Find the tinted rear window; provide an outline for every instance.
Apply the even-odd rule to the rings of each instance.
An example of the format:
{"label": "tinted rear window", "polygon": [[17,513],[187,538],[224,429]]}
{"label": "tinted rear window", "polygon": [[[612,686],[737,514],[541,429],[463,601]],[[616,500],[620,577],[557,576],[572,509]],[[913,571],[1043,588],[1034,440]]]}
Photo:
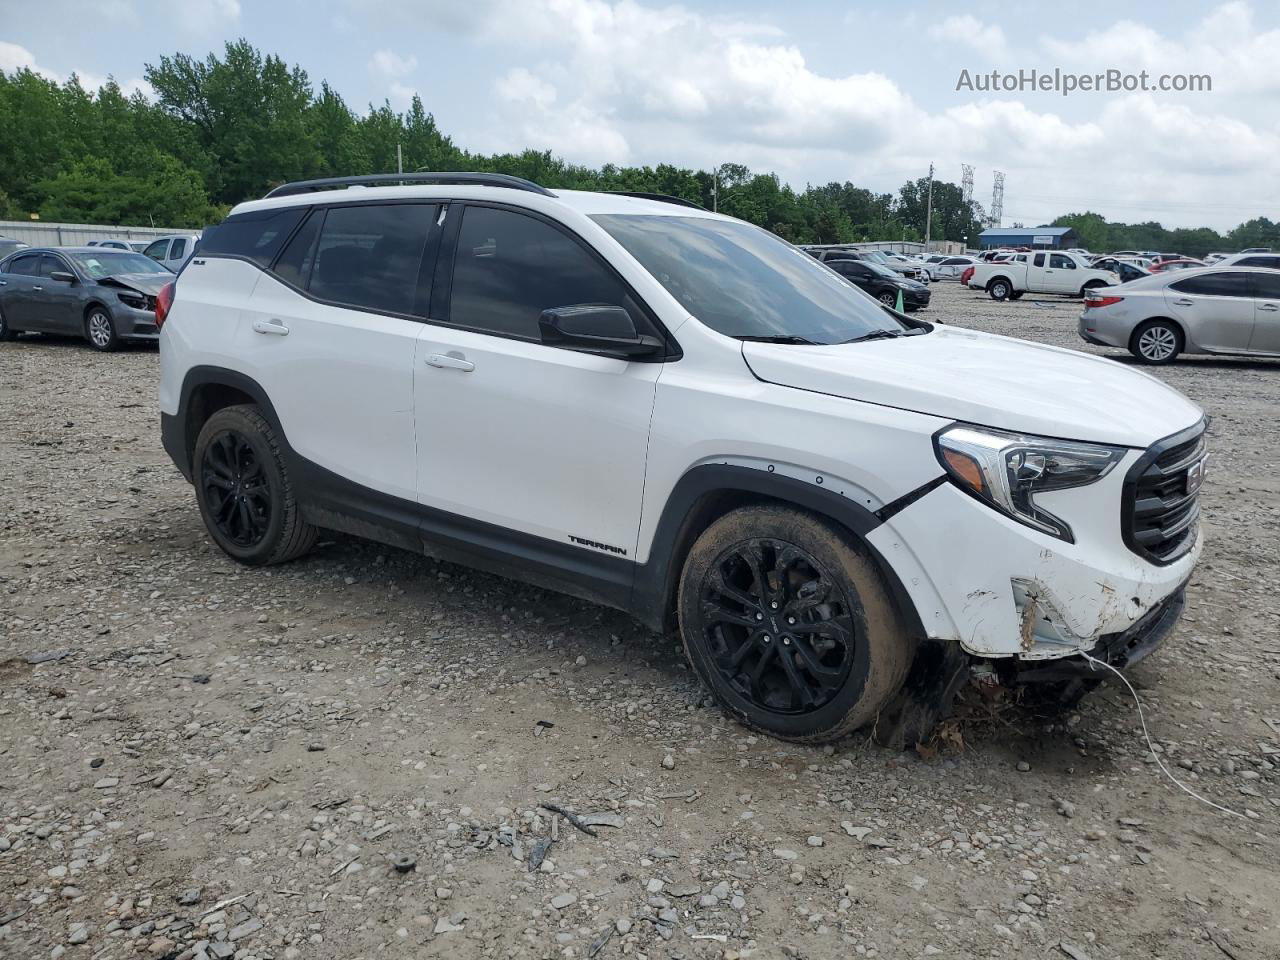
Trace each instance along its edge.
{"label": "tinted rear window", "polygon": [[[234,215],[204,232],[199,248],[200,255],[244,257],[264,267],[270,263],[293,230],[307,212],[307,207],[289,207]],[[176,249],[171,257],[182,255]]]}

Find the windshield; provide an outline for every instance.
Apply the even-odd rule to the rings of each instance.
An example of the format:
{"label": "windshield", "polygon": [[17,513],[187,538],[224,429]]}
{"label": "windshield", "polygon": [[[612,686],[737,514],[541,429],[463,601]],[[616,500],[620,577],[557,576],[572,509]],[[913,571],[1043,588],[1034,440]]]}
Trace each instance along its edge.
{"label": "windshield", "polygon": [[74,259],[82,271],[94,280],[116,275],[150,273],[170,273],[168,269],[150,258],[140,254],[103,248],[98,251],[73,255]]}
{"label": "windshield", "polygon": [[841,343],[877,331],[903,332],[904,326],[874,300],[810,256],[763,229],[740,222],[697,217],[637,215],[595,215],[593,219],[613,237],[699,321],[725,336],[759,339],[786,338],[792,342]]}

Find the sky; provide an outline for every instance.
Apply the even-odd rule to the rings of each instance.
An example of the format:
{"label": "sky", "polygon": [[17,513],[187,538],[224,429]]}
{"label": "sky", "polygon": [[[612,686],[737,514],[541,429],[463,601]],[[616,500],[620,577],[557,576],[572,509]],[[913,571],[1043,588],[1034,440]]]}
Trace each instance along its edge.
{"label": "sky", "polygon": [[[1133,3],[1072,0],[1070,4],[837,2],[563,0],[41,0],[36,17],[28,0],[0,0],[0,69],[31,68],[61,80],[75,72],[88,87],[112,76],[124,87],[145,90],[144,65],[177,50],[201,57],[239,36],[306,69],[315,85],[326,78],[356,110],[387,100],[401,110],[416,91],[455,144],[481,152],[547,149],[576,163],[633,165],[665,162],[705,169],[728,161],[775,173],[794,186],[844,180],[885,193],[929,171],[959,184],[962,163],[975,168],[975,199],[990,204],[994,170],[1005,172],[1004,225],[1041,223],[1065,213],[1093,210],[1115,220],[1225,229],[1258,215],[1280,219],[1280,4],[1273,2]],[[1212,89],[1192,91],[983,90],[981,75],[1055,71],[1078,75],[1147,73],[1153,85],[1164,75],[1208,75]]]}

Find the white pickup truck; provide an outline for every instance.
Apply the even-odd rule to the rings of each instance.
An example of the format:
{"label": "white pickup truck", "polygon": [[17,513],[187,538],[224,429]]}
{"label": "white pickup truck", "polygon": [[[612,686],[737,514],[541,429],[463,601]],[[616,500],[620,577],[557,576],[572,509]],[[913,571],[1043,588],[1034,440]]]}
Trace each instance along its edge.
{"label": "white pickup truck", "polygon": [[978,264],[969,279],[968,286],[972,289],[985,289],[994,300],[1018,299],[1026,292],[1063,295],[1080,297],[1091,288],[1118,284],[1121,280],[1114,272],[1092,268],[1086,259],[1077,254],[1063,251],[1020,252],[1005,261]]}

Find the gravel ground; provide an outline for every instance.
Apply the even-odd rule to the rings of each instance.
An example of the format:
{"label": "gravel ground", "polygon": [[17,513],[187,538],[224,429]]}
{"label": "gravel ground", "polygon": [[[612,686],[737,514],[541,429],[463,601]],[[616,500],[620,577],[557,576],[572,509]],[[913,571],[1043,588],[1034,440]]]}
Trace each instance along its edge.
{"label": "gravel ground", "polygon": [[[1048,719],[1005,704],[968,704],[948,741],[898,754],[854,738],[833,748],[802,748],[759,737],[723,719],[691,676],[675,644],[606,609],[374,544],[333,536],[304,561],[266,571],[240,569],[209,544],[187,486],[159,448],[154,349],[99,355],[80,342],[30,339],[0,346],[0,956],[93,958],[646,957],[871,957],[1272,958],[1280,956],[1280,773],[1280,554],[1279,363],[1192,358],[1157,373],[1210,411],[1213,464],[1204,489],[1209,549],[1190,588],[1186,621],[1165,648],[1132,672],[1161,756],[1195,790],[1246,815],[1228,818],[1173,788],[1153,762],[1127,691],[1109,682],[1072,713]],[[1003,303],[939,283],[928,317],[1078,349],[1075,301]],[[590,836],[541,804],[598,815]]]}

